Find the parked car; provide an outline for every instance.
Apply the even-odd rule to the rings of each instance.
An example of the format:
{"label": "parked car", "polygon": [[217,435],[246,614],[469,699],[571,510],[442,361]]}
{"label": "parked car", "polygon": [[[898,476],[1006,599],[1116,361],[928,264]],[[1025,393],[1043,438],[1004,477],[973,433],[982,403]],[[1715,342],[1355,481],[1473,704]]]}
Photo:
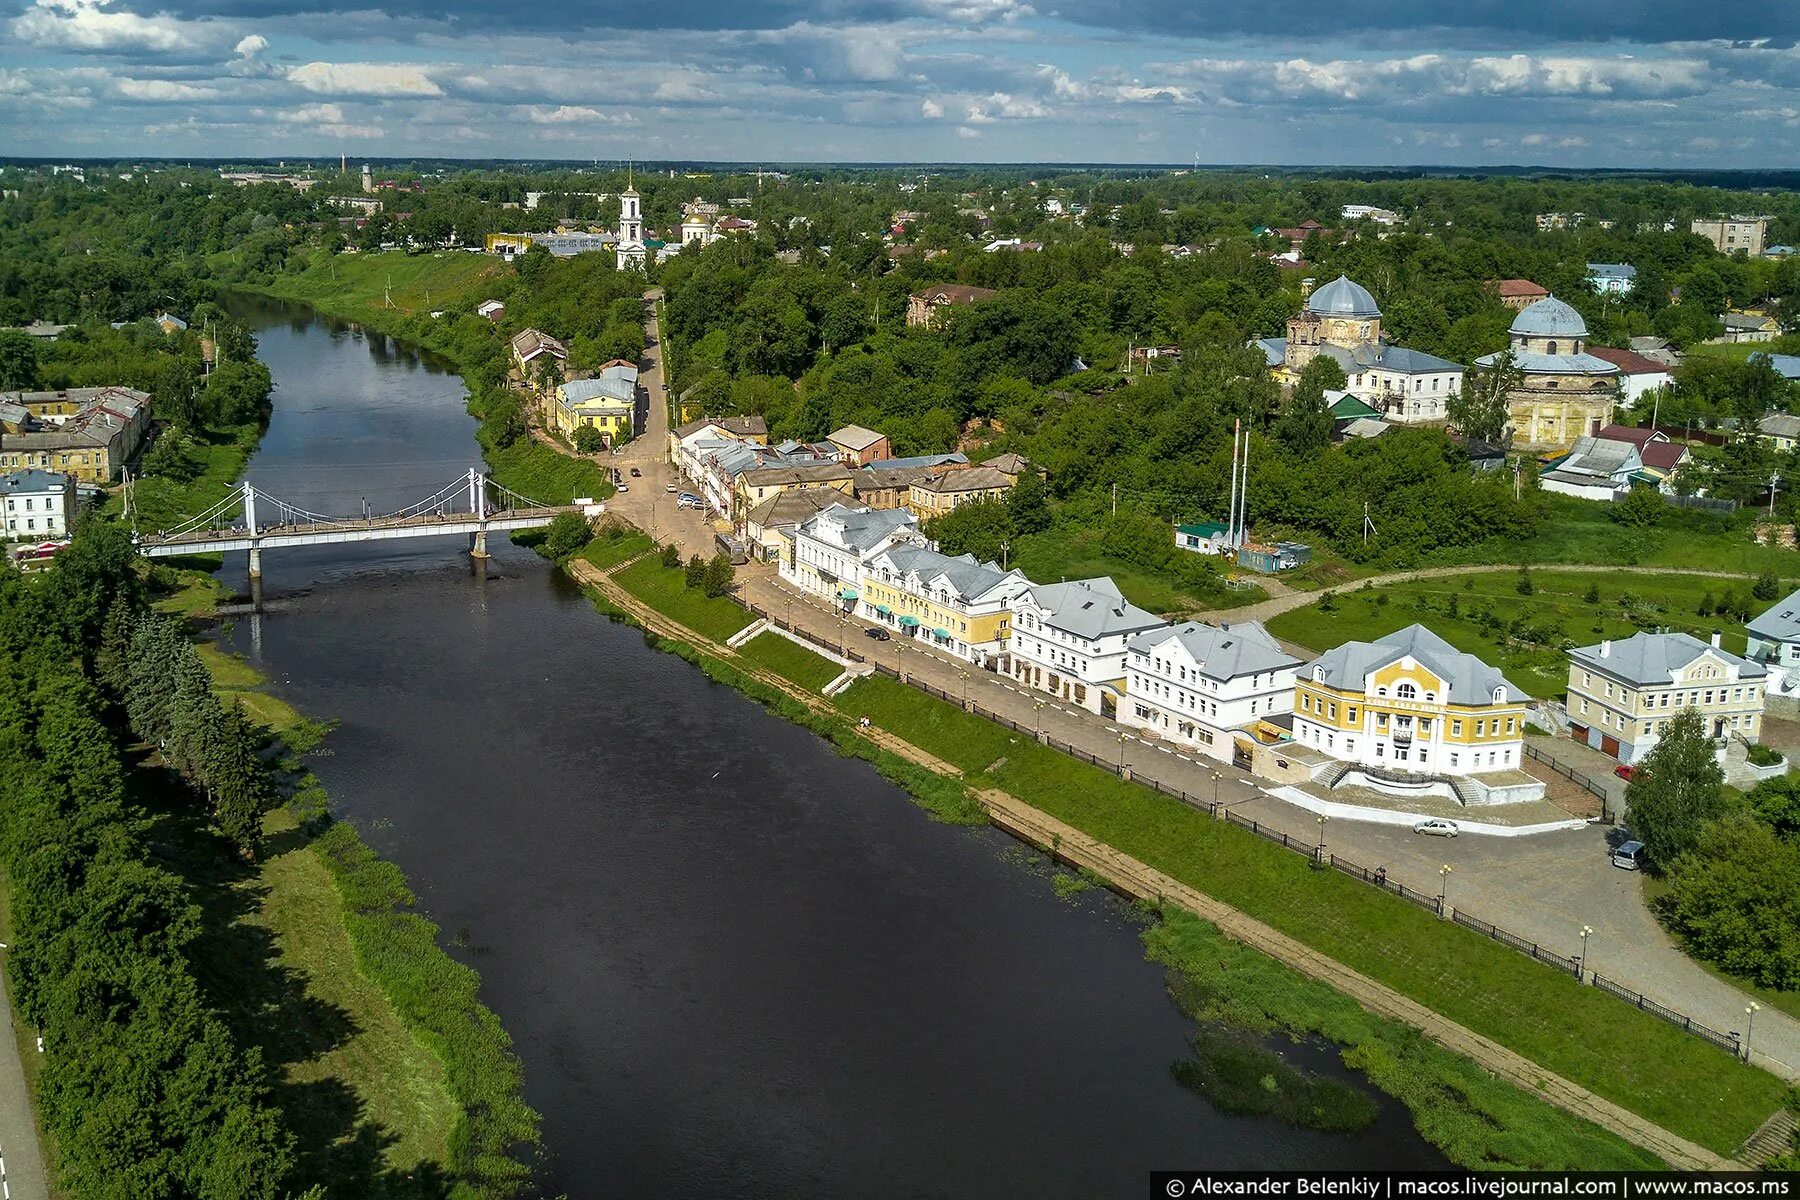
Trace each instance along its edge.
{"label": "parked car", "polygon": [[701,503],[701,498],[696,494],[684,491],[679,494],[678,499],[678,503],[698,505]]}
{"label": "parked car", "polygon": [[1636,772],[1636,768],[1627,764],[1620,764],[1614,768],[1614,774],[1618,777],[1624,780],[1629,781],[1633,778]]}
{"label": "parked car", "polygon": [[640,469],[636,467],[632,467],[630,470],[630,476],[633,478],[641,478],[641,473]]}
{"label": "parked car", "polygon": [[616,487],[616,491],[620,493],[627,493],[629,490],[629,485],[623,482],[619,482]]}
{"label": "parked car", "polygon": [[872,639],[882,641],[887,641],[891,639],[891,635],[887,629],[877,626],[870,626],[865,631],[866,636]]}
{"label": "parked car", "polygon": [[1613,866],[1628,870],[1641,870],[1645,859],[1645,848],[1642,842],[1635,840],[1630,840],[1621,844],[1611,852],[1611,861]]}
{"label": "parked car", "polygon": [[1447,819],[1433,818],[1420,822],[1414,826],[1414,832],[1420,834],[1449,837],[1456,837],[1460,831],[1456,822]]}
{"label": "parked car", "polygon": [[672,483],[666,485],[665,489],[667,493],[672,494],[677,493],[679,489],[677,485]]}

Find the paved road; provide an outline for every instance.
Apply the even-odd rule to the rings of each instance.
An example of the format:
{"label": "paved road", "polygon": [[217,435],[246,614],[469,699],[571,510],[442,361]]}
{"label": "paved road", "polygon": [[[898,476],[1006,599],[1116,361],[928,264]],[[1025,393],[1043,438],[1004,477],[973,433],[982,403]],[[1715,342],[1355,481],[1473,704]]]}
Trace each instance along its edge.
{"label": "paved road", "polygon": [[3,975],[0,971],[0,1196],[7,1200],[48,1200],[49,1194],[43,1157],[39,1145],[12,1017],[12,1008]]}
{"label": "paved road", "polygon": [[[1589,962],[1599,973],[1722,1031],[1741,1030],[1748,996],[1704,971],[1674,945],[1643,903],[1642,876],[1610,867],[1606,826],[1519,838],[1462,836],[1452,840],[1420,837],[1403,828],[1340,820],[1327,826],[1329,849],[1367,867],[1386,866],[1392,879],[1429,893],[1445,881],[1451,905],[1569,957],[1581,954],[1580,928],[1590,926]],[[1008,680],[907,640],[865,641],[863,623],[781,582],[771,566],[754,563],[739,570],[740,594],[758,608],[903,671],[953,695],[966,694],[984,708],[1106,759],[1123,758],[1137,772],[1195,796],[1219,798],[1244,815],[1307,841],[1318,837],[1316,815],[1265,793],[1254,778],[1225,764],[1146,741],[1088,712],[1021,690]],[[641,375],[652,395],[646,434],[626,447],[619,461],[643,473],[611,507],[621,515],[690,553],[712,553],[714,529],[697,513],[678,509],[666,486],[679,478],[667,457],[667,411],[661,400],[662,351],[653,307],[646,324],[650,359]],[[1753,1053],[1758,1062],[1788,1079],[1800,1079],[1800,1022],[1765,1006],[1756,1019]],[[1435,568],[1374,578],[1377,583],[1496,568]],[[1254,607],[1299,607],[1316,597],[1296,592]],[[1558,570],[1618,571],[1622,568],[1557,566]],[[1453,868],[1446,882],[1438,873],[1445,863]],[[1231,613],[1232,620],[1250,617],[1249,609]]]}

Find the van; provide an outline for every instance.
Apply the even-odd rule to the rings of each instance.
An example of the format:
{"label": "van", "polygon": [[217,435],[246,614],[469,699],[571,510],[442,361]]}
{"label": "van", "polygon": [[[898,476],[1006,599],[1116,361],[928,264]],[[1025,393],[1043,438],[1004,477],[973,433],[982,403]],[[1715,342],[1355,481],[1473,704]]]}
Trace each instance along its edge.
{"label": "van", "polygon": [[1621,844],[1612,851],[1611,862],[1616,867],[1628,870],[1641,870],[1645,859],[1645,847],[1641,841],[1630,840]]}

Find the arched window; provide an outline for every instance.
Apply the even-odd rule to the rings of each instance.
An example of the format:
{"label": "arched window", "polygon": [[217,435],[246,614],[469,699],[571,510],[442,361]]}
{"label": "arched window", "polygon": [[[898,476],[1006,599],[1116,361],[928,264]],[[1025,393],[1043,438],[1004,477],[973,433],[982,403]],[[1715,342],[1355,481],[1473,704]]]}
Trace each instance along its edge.
{"label": "arched window", "polygon": [[1397,686],[1396,693],[1398,698],[1411,700],[1416,698],[1417,694],[1417,689],[1412,683],[1404,682]]}
{"label": "arched window", "polygon": [[1493,695],[1494,703],[1499,704],[1505,702],[1505,691],[1504,687],[1495,687]]}
{"label": "arched window", "polygon": [[1547,343],[1547,353],[1552,356],[1558,355],[1558,343],[1553,340]]}

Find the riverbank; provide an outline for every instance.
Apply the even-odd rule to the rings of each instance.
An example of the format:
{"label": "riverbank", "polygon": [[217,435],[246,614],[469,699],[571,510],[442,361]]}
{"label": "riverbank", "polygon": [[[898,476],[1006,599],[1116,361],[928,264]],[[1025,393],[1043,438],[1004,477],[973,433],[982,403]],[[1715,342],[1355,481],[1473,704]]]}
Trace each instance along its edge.
{"label": "riverbank", "polygon": [[286,779],[285,800],[263,820],[269,853],[253,865],[239,863],[204,846],[205,830],[189,831],[195,850],[187,870],[218,926],[202,947],[202,964],[227,994],[242,998],[234,1016],[247,1043],[258,1046],[277,1075],[276,1097],[299,1141],[302,1183],[422,1198],[456,1186],[479,1198],[524,1195],[530,1168],[519,1157],[538,1153],[538,1117],[523,1102],[521,1067],[496,1016],[479,1001],[479,976],[440,948],[440,928],[419,914],[400,871],[374,854],[351,825],[333,818],[325,790],[302,763],[328,729],[264,690],[263,676],[253,666],[205,641],[198,649],[222,701],[238,703],[276,739]]}
{"label": "riverbank", "polygon": [[[1372,1015],[1344,994],[1281,966],[1265,955],[1220,937],[1215,926],[1166,906],[1158,910],[1163,920],[1144,935],[1153,958],[1175,970],[1170,989],[1194,1016],[1254,1029],[1280,1031],[1297,1038],[1324,1036],[1341,1048],[1343,1062],[1407,1105],[1421,1134],[1461,1165],[1472,1167],[1590,1168],[1655,1166],[1662,1161],[1584,1118],[1562,1110],[1429,1040],[1402,1021]],[[829,704],[748,655],[736,654],[673,620],[586,560],[564,564],[602,613],[643,627],[650,645],[685,658],[718,682],[727,683],[776,712],[818,733],[845,755],[866,758],[937,814],[947,787],[954,789],[950,815],[959,820],[989,820],[990,790],[970,782],[976,776],[879,728],[864,734],[850,715],[857,701]],[[1251,961],[1262,965],[1260,973],[1246,970]]]}

